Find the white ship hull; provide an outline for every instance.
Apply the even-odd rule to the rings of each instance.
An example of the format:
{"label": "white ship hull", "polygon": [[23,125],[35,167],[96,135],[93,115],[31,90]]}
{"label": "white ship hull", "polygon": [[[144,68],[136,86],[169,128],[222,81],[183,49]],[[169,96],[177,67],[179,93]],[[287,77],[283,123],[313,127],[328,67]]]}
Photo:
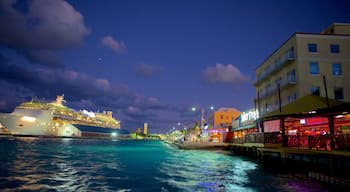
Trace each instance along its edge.
{"label": "white ship hull", "polygon": [[79,130],[73,126],[69,124],[64,125],[55,123],[53,120],[53,116],[50,111],[46,110],[35,110],[17,109],[11,113],[0,113],[0,121],[1,125],[8,129],[13,135],[38,135],[55,136],[80,136],[81,134]]}

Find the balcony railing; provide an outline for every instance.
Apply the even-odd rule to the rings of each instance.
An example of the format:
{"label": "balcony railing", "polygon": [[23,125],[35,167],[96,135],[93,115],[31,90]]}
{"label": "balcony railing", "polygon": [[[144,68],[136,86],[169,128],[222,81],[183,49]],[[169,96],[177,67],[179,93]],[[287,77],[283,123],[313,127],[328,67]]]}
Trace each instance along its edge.
{"label": "balcony railing", "polygon": [[254,84],[256,86],[258,85],[266,79],[273,74],[278,72],[279,71],[286,65],[290,63],[295,60],[295,54],[294,49],[290,49],[284,53],[279,59],[275,60],[275,61],[272,68],[270,68],[262,73],[257,79]]}
{"label": "balcony railing", "polygon": [[[278,86],[276,83],[275,85],[270,88],[270,89],[262,91],[259,95],[260,99],[263,99],[267,97],[278,93]],[[296,77],[288,77],[290,78],[281,81],[280,86],[280,90],[282,90],[293,85],[296,85],[297,83]]]}

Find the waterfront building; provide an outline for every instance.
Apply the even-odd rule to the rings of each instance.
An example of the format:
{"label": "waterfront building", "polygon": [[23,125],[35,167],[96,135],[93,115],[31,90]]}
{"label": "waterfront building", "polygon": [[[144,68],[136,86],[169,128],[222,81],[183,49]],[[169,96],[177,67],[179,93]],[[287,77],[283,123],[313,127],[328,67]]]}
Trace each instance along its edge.
{"label": "waterfront building", "polygon": [[248,143],[255,142],[255,138],[250,139],[252,138],[250,137],[256,137],[257,134],[254,133],[261,132],[261,131],[262,130],[258,131],[256,120],[258,119],[258,114],[256,110],[255,109],[251,109],[241,113],[232,123],[232,129],[230,129],[228,135],[226,139],[229,142],[240,143],[244,143],[244,142]]}
{"label": "waterfront building", "polygon": [[346,72],[350,70],[350,54],[350,24],[342,23],[334,23],[319,34],[311,33],[295,33],[290,37],[259,66],[256,69],[256,80],[254,84],[257,95],[255,104],[260,116],[257,125],[263,132],[263,143],[282,143],[283,146],[296,147],[304,147],[312,149],[321,149],[325,150],[334,149],[343,149],[344,142],[341,140],[346,140],[350,139],[348,132],[350,123],[349,111],[347,102],[350,102],[350,87],[348,84],[350,77]]}
{"label": "waterfront building", "polygon": [[214,127],[216,128],[218,127],[227,128],[230,126],[231,126],[233,120],[238,117],[241,113],[240,111],[234,108],[219,108],[218,110],[214,112]]}
{"label": "waterfront building", "polygon": [[350,82],[350,75],[345,71],[350,71],[350,24],[340,23],[334,23],[319,34],[313,33],[295,33],[291,36],[259,66],[256,69],[256,80],[254,84],[257,95],[256,104],[261,117],[306,95],[310,94],[342,101],[350,102],[350,87],[347,82]]}
{"label": "waterfront building", "polygon": [[233,120],[237,118],[241,113],[240,111],[234,108],[219,108],[218,110],[214,112],[214,125],[212,129],[210,131],[211,141],[217,141],[219,142],[226,141],[227,136],[231,137],[230,136],[230,134],[228,134],[229,130],[232,125]]}

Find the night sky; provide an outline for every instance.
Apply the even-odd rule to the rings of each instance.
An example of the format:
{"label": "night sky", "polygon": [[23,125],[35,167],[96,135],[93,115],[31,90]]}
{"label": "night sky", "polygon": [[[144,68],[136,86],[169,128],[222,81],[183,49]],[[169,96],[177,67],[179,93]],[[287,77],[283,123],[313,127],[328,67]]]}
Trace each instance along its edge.
{"label": "night sky", "polygon": [[148,121],[150,133],[164,133],[173,127],[180,127],[200,118],[200,111],[192,112],[190,107],[205,108],[208,115],[209,107],[213,105],[217,109],[221,107],[233,107],[243,111],[254,107],[255,90],[253,86],[255,68],[259,65],[276,49],[295,32],[303,32],[318,33],[334,22],[350,23],[350,1],[330,0],[295,0],[291,1],[271,0],[262,1],[258,0],[231,1],[217,0],[177,0],[171,1],[135,0],[77,0],[73,1],[53,0],[33,0],[29,1],[1,0],[0,8],[0,112],[11,112],[19,103],[36,98],[40,100],[50,101],[55,99],[56,95],[65,94],[66,105],[77,110],[84,109],[94,111],[113,110],[116,118],[121,120],[123,128],[133,131]]}

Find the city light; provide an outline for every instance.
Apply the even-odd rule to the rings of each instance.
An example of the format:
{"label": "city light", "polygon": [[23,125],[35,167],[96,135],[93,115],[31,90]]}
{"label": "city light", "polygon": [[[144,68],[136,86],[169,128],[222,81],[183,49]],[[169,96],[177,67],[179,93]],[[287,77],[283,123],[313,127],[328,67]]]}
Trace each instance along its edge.
{"label": "city light", "polygon": [[116,132],[112,132],[111,135],[112,137],[116,137],[117,135],[117,133]]}

